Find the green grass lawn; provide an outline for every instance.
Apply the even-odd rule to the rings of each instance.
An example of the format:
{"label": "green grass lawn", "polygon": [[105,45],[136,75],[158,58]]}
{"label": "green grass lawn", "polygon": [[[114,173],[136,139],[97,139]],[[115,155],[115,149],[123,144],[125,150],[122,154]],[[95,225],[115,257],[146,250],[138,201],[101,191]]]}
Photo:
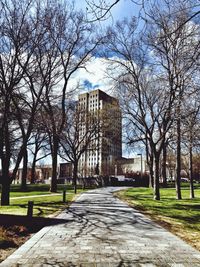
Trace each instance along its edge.
{"label": "green grass lawn", "polygon": [[[21,185],[11,185],[10,197],[27,196],[34,195],[38,195],[51,194],[51,192],[49,192],[50,185],[46,184],[30,184],[28,185],[27,186],[27,190],[24,192],[21,191],[20,186]],[[66,190],[72,191],[73,189],[71,185],[63,185],[59,184],[57,187],[57,193],[62,193],[64,189],[65,190],[68,191]],[[1,193],[1,189],[0,191]]]}
{"label": "green grass lawn", "polygon": [[[28,201],[34,201],[34,205],[33,214],[35,216],[40,216],[45,217],[58,212],[66,208],[73,199],[75,197],[72,186],[67,185],[58,185],[57,193],[60,193],[60,195],[53,195],[56,193],[49,193],[49,185],[39,184],[37,185],[27,185],[27,192],[20,192],[20,185],[12,185],[10,195],[10,206],[0,206],[0,214],[27,215],[27,207]],[[66,203],[63,203],[63,197],[62,193],[64,189],[67,192],[66,197]],[[24,196],[27,198],[12,199],[12,197],[20,197]],[[78,193],[82,192],[82,189],[78,189]],[[35,195],[38,196],[37,198],[30,197]],[[40,195],[46,195],[40,197]]]}
{"label": "green grass lawn", "polygon": [[196,185],[195,195],[195,199],[190,199],[189,185],[184,185],[182,192],[182,200],[176,200],[176,193],[174,188],[160,189],[161,199],[162,200],[158,201],[153,200],[153,193],[152,189],[146,188],[131,188],[124,191],[120,191],[117,195],[122,199],[126,201],[132,206],[139,210],[148,215],[162,225],[173,232],[189,242],[200,250],[200,189],[198,185]]}

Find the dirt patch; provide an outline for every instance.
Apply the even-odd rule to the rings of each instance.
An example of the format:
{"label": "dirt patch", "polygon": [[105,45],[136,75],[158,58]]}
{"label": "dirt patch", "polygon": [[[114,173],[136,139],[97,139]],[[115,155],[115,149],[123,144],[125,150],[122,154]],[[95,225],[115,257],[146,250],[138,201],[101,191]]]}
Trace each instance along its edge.
{"label": "dirt patch", "polygon": [[27,228],[23,226],[21,226],[15,225],[7,227],[5,226],[0,227],[0,262],[2,262],[4,260],[11,254],[20,246],[24,243],[31,237],[32,231],[28,230]]}

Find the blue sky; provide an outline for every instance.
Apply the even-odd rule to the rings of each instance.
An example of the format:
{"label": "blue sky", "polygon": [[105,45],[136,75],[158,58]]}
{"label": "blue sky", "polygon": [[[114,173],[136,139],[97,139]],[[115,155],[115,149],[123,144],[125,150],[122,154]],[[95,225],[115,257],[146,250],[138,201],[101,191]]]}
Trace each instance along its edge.
{"label": "blue sky", "polygon": [[[84,70],[79,70],[76,74],[74,78],[74,84],[78,77],[80,83],[85,89],[85,91],[92,90],[96,88],[98,88],[108,93],[111,93],[112,89],[111,90],[112,85],[110,80],[106,79],[105,76],[107,65],[104,59],[100,57],[98,59],[98,56],[94,56],[94,57],[87,65],[88,73]],[[138,16],[139,11],[141,7],[135,4],[130,0],[120,0],[116,5],[112,7],[111,11],[112,15],[108,20],[104,21],[101,22],[101,27],[105,27],[111,24],[114,24],[117,20],[121,20],[125,18],[130,18],[133,16]],[[76,0],[74,1],[76,9],[81,9],[84,11],[86,11],[87,4],[85,0]],[[105,0],[107,4],[108,3],[112,4],[115,0]],[[96,0],[95,3],[99,3],[99,0]]]}
{"label": "blue sky", "polygon": [[[141,8],[137,5],[131,2],[131,0],[120,0],[112,9],[112,18],[111,18],[105,22],[102,23],[107,25],[109,25],[108,24],[124,18],[125,17],[137,16],[140,9]],[[77,7],[78,8],[85,10],[86,10],[86,5],[87,7],[85,0],[75,0],[75,4]],[[107,3],[112,3],[115,1],[113,0],[106,0]],[[98,0],[96,1],[98,4]]]}

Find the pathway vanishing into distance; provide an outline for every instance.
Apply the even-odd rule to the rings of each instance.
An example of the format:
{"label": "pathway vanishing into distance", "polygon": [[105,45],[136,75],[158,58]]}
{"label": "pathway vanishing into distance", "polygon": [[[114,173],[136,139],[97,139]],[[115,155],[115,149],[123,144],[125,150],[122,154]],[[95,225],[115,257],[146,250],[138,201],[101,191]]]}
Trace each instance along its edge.
{"label": "pathway vanishing into distance", "polygon": [[70,267],[112,267],[133,266],[148,267],[159,266],[163,267],[167,266],[180,267],[184,266],[193,267],[200,266],[200,253],[196,250],[146,217],[113,196],[112,192],[118,189],[111,187],[88,191],[81,194],[68,210],[65,211],[58,216],[60,224],[44,228],[36,234],[9,257],[5,261],[0,264],[1,267],[6,266],[10,267],[14,266],[37,267],[41,266]]}

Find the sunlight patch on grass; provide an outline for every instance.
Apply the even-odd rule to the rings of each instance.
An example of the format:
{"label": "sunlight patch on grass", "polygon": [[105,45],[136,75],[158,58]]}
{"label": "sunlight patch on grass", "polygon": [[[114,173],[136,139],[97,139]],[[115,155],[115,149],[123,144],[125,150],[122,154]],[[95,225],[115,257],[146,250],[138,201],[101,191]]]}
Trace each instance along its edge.
{"label": "sunlight patch on grass", "polygon": [[[51,196],[38,198],[31,198],[19,199],[11,200],[10,205],[11,206],[4,206],[0,207],[0,214],[5,214],[22,215],[26,215],[27,213],[28,201],[33,201],[34,203],[33,215],[36,216],[40,216],[44,217],[61,210],[67,207],[66,205],[67,204],[62,202],[62,196],[55,196]],[[69,194],[66,196],[66,200],[69,204],[73,198],[73,194]]]}
{"label": "sunlight patch on grass", "polygon": [[[27,213],[28,201],[34,201],[33,215],[36,216],[45,217],[49,216],[53,214],[57,214],[64,209],[68,207],[73,200],[75,196],[73,192],[73,188],[71,187],[67,189],[66,199],[66,203],[63,203],[63,199],[62,190],[67,188],[65,185],[60,185],[58,188],[58,192],[61,195],[56,195],[47,191],[48,187],[47,185],[31,185],[31,189],[34,189],[34,191],[30,191],[29,185],[28,188],[28,192],[22,192],[18,191],[20,186],[12,186],[12,190],[15,191],[10,193],[11,197],[20,197],[22,196],[26,198],[10,199],[10,206],[0,206],[0,214],[24,215],[28,214]],[[80,193],[85,190],[79,189],[76,191]],[[46,195],[41,197],[40,195]],[[38,196],[36,197],[30,197],[32,196]]]}

